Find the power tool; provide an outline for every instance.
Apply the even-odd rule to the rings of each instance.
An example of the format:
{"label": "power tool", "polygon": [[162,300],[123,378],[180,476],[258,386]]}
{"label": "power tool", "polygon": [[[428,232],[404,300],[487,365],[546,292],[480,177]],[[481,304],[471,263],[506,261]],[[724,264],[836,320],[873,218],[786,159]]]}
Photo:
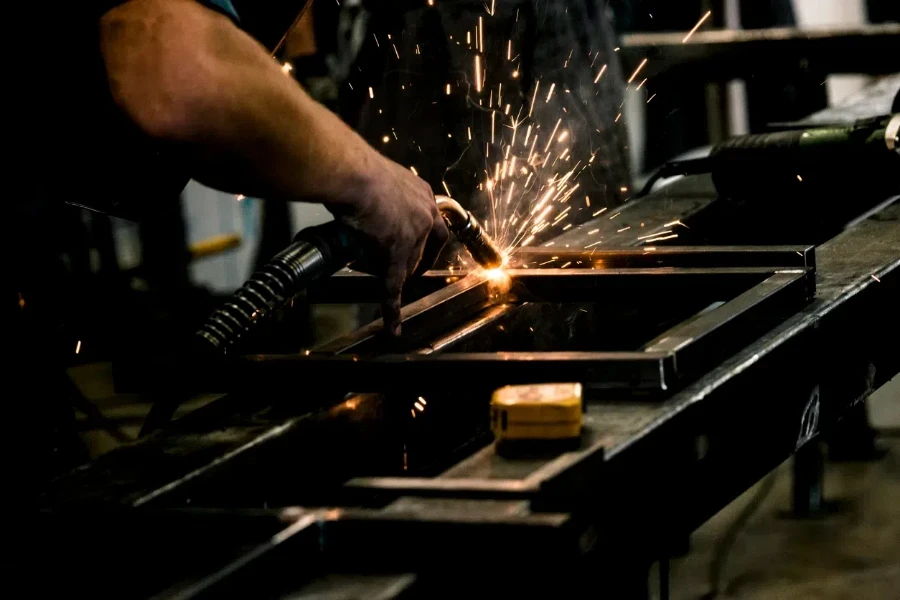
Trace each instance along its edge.
{"label": "power tool", "polygon": [[848,125],[811,126],[777,132],[738,136],[715,145],[707,157],[668,163],[659,169],[644,187],[639,196],[647,195],[659,179],[680,175],[711,173],[717,191],[721,196],[736,197],[800,189],[829,190],[850,188],[861,182],[891,189],[900,187],[900,113],[859,120]]}
{"label": "power tool", "polygon": [[[250,328],[306,288],[314,280],[332,275],[360,258],[365,245],[356,231],[337,221],[305,229],[298,233],[292,244],[279,253],[260,269],[218,309],[211,314],[196,335],[202,340],[201,347],[223,353],[229,351]],[[437,206],[448,227],[480,266],[490,269],[501,267],[503,259],[502,253],[474,216],[453,199],[445,196],[436,196]]]}

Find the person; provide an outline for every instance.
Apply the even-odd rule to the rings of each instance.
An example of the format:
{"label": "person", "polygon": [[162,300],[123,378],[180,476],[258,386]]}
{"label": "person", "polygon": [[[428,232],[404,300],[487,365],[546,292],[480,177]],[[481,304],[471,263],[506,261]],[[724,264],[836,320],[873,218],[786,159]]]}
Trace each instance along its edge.
{"label": "person", "polygon": [[57,218],[64,201],[123,215],[153,210],[153,199],[164,193],[176,193],[190,178],[227,192],[278,201],[320,202],[342,222],[357,230],[374,251],[367,254],[368,268],[383,280],[385,329],[400,336],[401,291],[407,276],[436,256],[449,234],[438,211],[431,187],[408,169],[385,158],[286,75],[265,48],[240,27],[240,19],[229,0],[93,0],[89,2],[19,3],[10,18],[21,26],[12,34],[22,51],[9,69],[16,93],[11,95],[12,135],[6,141],[14,149],[5,215],[8,230],[6,256],[14,257],[3,281],[3,317],[12,317],[6,340],[15,351],[5,393],[27,423],[49,431],[31,436],[17,450],[39,463],[23,477],[32,481],[37,473],[70,469],[72,461],[59,459],[70,444],[71,406],[52,408],[64,395],[65,361],[58,342],[59,328],[49,324],[68,300],[58,283]]}
{"label": "person", "polygon": [[404,280],[417,269],[429,238],[442,242],[450,235],[438,211],[431,188],[408,169],[381,156],[327,109],[311,99],[281,68],[258,42],[242,31],[231,18],[194,0],[131,0],[109,10],[100,20],[100,47],[112,97],[117,107],[151,138],[181,147],[193,178],[216,189],[278,201],[322,202],[334,215],[370,239],[379,250],[373,269],[385,280],[383,313],[387,330],[399,336],[401,295]]}

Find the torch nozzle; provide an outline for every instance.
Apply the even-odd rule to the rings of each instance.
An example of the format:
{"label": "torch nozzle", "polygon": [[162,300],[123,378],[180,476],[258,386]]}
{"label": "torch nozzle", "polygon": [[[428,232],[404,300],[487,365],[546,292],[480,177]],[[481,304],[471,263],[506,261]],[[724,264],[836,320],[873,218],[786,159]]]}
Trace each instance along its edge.
{"label": "torch nozzle", "polygon": [[488,269],[499,268],[503,263],[503,255],[494,242],[484,230],[476,218],[456,201],[449,197],[437,195],[436,200],[437,206],[449,229],[463,245],[478,264]]}

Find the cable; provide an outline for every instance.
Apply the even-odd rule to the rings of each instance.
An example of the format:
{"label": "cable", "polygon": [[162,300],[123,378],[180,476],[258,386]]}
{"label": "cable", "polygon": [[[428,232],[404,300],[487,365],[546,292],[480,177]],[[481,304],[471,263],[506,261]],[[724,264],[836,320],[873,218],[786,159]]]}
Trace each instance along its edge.
{"label": "cable", "polygon": [[712,168],[711,160],[707,157],[703,158],[677,161],[672,161],[664,164],[654,172],[639,192],[635,197],[638,198],[646,196],[650,194],[654,185],[660,180],[666,178],[680,175],[684,176],[711,172]]}

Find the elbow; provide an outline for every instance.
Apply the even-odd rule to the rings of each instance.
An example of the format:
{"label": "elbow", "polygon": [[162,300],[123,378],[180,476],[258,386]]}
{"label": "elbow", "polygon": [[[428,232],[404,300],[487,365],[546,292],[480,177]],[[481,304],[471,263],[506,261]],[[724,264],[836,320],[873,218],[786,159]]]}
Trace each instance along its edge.
{"label": "elbow", "polygon": [[210,69],[197,35],[197,18],[185,3],[160,0],[138,0],[120,6],[106,13],[100,21],[100,35],[101,49],[111,95],[115,104],[142,132],[155,139],[176,142],[190,141],[197,129],[196,117],[203,114],[200,104],[207,95],[202,91],[212,86]]}

